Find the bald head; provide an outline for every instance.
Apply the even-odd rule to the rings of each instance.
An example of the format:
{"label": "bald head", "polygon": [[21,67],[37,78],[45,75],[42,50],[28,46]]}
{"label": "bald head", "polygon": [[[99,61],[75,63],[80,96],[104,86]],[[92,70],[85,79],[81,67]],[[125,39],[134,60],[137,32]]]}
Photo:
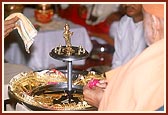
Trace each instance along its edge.
{"label": "bald head", "polygon": [[164,38],[164,4],[143,4],[144,14],[144,32],[146,41],[148,45],[150,45]]}

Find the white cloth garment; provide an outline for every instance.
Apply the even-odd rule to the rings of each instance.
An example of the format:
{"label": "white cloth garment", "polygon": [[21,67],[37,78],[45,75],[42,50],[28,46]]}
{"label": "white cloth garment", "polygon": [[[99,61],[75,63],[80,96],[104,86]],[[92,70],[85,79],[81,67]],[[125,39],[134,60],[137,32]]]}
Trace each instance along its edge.
{"label": "white cloth garment", "polygon": [[136,23],[134,23],[132,18],[126,15],[124,16],[123,16],[119,22],[115,22],[111,25],[110,30],[110,37],[111,35],[114,39],[115,45],[115,51],[113,57],[112,65],[112,69],[113,69],[119,66],[124,64],[129,61],[129,60],[135,56],[139,55],[147,46],[145,41],[144,34],[143,25],[143,21]]}
{"label": "white cloth garment", "polygon": [[29,53],[30,53],[29,49],[31,45],[32,45],[34,41],[34,37],[37,35],[37,31],[27,17],[25,16],[21,13],[14,13],[10,15],[4,20],[8,20],[15,17],[16,16],[20,19],[16,22],[16,26],[15,29],[17,29],[19,33],[19,34],[21,37],[24,43],[26,51]]}

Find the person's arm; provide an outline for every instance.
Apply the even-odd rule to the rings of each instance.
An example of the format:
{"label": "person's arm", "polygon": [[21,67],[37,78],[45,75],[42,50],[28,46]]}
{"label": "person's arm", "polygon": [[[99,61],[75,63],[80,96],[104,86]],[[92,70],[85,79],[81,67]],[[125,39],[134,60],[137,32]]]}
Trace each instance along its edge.
{"label": "person's arm", "polygon": [[88,32],[90,36],[94,36],[100,38],[101,40],[101,38],[107,42],[107,43],[113,47],[114,45],[114,39],[107,34],[100,33],[94,32]]}
{"label": "person's arm", "polygon": [[9,35],[10,31],[11,33],[15,27],[15,23],[17,22],[19,18],[18,17],[14,17],[14,18],[7,20],[4,21],[4,38]]}

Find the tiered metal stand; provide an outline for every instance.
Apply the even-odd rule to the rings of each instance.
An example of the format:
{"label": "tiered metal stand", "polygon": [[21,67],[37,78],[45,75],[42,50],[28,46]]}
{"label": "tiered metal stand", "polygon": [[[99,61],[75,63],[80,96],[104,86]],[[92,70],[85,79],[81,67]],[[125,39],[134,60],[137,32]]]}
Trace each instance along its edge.
{"label": "tiered metal stand", "polygon": [[75,47],[77,46],[72,46],[70,40],[73,33],[71,32],[70,31],[69,25],[67,24],[65,24],[64,31],[64,36],[66,44],[66,46],[61,46],[61,45],[57,47],[52,49],[52,50],[49,54],[52,58],[63,61],[67,62],[67,78],[68,76],[67,85],[67,89],[66,91],[69,96],[68,95],[69,99],[69,102],[71,102],[72,94],[74,91],[72,87],[72,61],[81,60],[86,58],[90,55],[89,54],[82,46]]}

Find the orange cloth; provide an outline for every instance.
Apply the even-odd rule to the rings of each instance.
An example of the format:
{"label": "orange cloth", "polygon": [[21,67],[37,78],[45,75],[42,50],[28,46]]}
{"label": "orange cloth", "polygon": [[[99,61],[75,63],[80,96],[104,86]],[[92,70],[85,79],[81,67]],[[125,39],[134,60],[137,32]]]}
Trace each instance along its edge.
{"label": "orange cloth", "polygon": [[163,18],[164,16],[164,5],[162,4],[143,4],[143,6],[144,10],[151,14],[152,14],[158,17]]}
{"label": "orange cloth", "polygon": [[146,111],[155,110],[162,106],[164,103],[164,39],[161,39],[144,50],[140,55],[135,57],[126,64],[120,67],[110,71],[106,73],[108,84],[107,88],[106,88],[98,109],[100,111],[142,111],[142,110]]}

